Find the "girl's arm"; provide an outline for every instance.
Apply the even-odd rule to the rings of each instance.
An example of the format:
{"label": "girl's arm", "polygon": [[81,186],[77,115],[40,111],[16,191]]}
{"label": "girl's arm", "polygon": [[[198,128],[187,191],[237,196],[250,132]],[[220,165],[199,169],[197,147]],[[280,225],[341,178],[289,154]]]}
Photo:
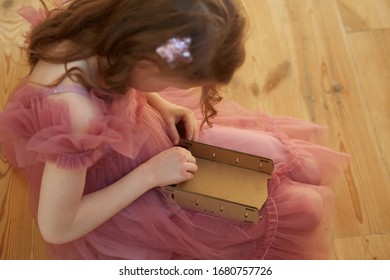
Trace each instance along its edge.
{"label": "girl's arm", "polygon": [[157,110],[160,114],[168,127],[171,139],[174,144],[176,144],[179,142],[180,136],[177,130],[176,126],[180,121],[183,122],[185,130],[185,137],[190,140],[197,140],[198,136],[198,129],[194,115],[192,111],[188,109],[169,102],[161,97],[157,92],[151,92],[146,94],[147,98],[149,104]]}
{"label": "girl's arm", "polygon": [[195,158],[184,148],[174,147],[159,154],[132,171],[113,184],[93,193],[83,196],[86,173],[86,169],[62,169],[51,163],[46,163],[43,174],[38,211],[38,224],[44,239],[50,243],[59,244],[69,242],[83,236],[106,221],[153,187],[164,186],[181,182],[192,178],[197,169]]}
{"label": "girl's arm", "polygon": [[[50,243],[61,244],[80,238],[106,221],[153,187],[174,184],[190,179],[197,170],[196,161],[188,150],[177,147],[173,147],[157,155],[138,167],[116,182],[96,192],[83,196],[87,169],[66,169],[60,168],[54,163],[46,163],[43,173],[38,211],[38,223],[44,239]],[[99,114],[98,108],[93,104],[89,98],[80,95],[69,93],[71,94],[52,95],[51,99],[60,99],[68,104],[69,112],[71,118],[72,128],[75,132],[84,132],[89,130],[89,120]]]}
{"label": "girl's arm", "polygon": [[54,164],[50,163],[46,163],[42,180],[38,212],[38,224],[41,232],[44,239],[50,243],[59,244],[69,242],[78,238],[86,234],[107,220],[152,187],[156,186],[152,176],[147,176],[145,167],[140,167],[110,186],[96,192],[82,196],[86,175],[86,169],[73,170],[61,169]]}

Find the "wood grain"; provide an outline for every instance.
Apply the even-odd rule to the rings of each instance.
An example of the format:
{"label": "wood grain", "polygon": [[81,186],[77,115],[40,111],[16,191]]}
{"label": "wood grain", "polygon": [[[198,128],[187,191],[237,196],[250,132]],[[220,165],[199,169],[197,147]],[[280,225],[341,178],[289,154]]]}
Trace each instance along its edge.
{"label": "wood grain", "polygon": [[[21,172],[11,168],[4,155],[0,154],[0,259],[46,259],[43,241],[32,218],[29,208],[28,188],[27,183]],[[0,84],[0,108],[2,109],[8,100],[13,89],[17,84],[28,72],[28,68],[25,59],[23,47],[24,38],[23,33],[28,29],[28,25],[16,14],[16,9],[25,3],[30,1],[11,0],[3,1],[0,11],[0,75],[1,79]]]}
{"label": "wood grain", "polygon": [[[226,96],[237,101],[250,110],[260,108],[271,115],[289,115],[316,122],[329,128],[329,147],[351,154],[351,165],[332,186],[336,196],[334,218],[329,227],[334,249],[331,259],[390,259],[390,175],[389,167],[390,119],[388,109],[390,105],[390,0],[243,0],[242,4],[250,22],[249,37],[247,41],[247,60],[228,87]],[[21,173],[11,168],[4,157],[0,155],[0,259],[45,259],[43,242],[28,210],[27,185]],[[21,47],[23,43],[23,33],[29,26],[16,15],[16,9],[23,3],[37,3],[37,0],[4,0],[0,9],[0,108],[4,106],[18,80],[28,72]]]}
{"label": "wood grain", "polygon": [[390,141],[390,93],[390,88],[389,84],[390,78],[390,30],[378,30],[374,32],[364,33],[355,33],[350,35],[351,46],[353,45],[353,54],[356,67],[360,78],[359,82],[361,83],[363,92],[367,102],[367,107],[369,111],[375,137],[378,141],[378,146],[382,155],[380,163],[385,165],[389,175],[390,155],[390,148],[388,144]]}
{"label": "wood grain", "polygon": [[386,29],[390,28],[390,0],[338,0],[338,4],[339,10],[342,15],[346,30],[350,32],[363,31],[367,31],[379,29]]}
{"label": "wood grain", "polygon": [[334,245],[337,252],[337,259],[346,260],[389,260],[390,244],[390,234],[386,233],[387,234],[382,234],[363,236],[359,236],[348,238],[338,239],[334,241]]}
{"label": "wood grain", "polygon": [[[334,219],[331,226],[331,234],[336,244],[341,244],[345,238],[354,243],[356,235],[368,238],[372,235],[379,239],[381,234],[389,232],[390,183],[387,158],[389,125],[388,108],[390,108],[388,99],[390,66],[388,62],[390,44],[387,38],[387,30],[358,33],[348,32],[345,16],[338,1],[292,0],[277,0],[275,1],[245,1],[245,6],[251,21],[251,38],[248,42],[248,60],[236,79],[242,83],[241,89],[237,86],[232,88],[234,99],[251,110],[258,105],[271,114],[286,114],[296,116],[323,124],[330,128],[330,146],[337,150],[351,153],[352,163],[340,180],[332,186],[336,195],[336,203]],[[259,76],[260,85],[264,84],[264,77],[270,76],[280,61],[287,61],[290,65],[289,71],[270,92],[260,91],[256,94],[249,95],[251,82]],[[338,251],[348,248],[335,245],[335,257],[349,255]],[[374,4],[379,5],[380,1],[365,2],[365,6],[374,3],[371,10],[381,13]],[[377,256],[386,259],[390,258],[390,252],[382,251]],[[364,21],[374,30],[377,25],[368,18]],[[355,255],[357,259],[364,259],[368,255]],[[387,7],[387,2],[382,2],[383,9]],[[358,0],[353,2],[363,4]]]}

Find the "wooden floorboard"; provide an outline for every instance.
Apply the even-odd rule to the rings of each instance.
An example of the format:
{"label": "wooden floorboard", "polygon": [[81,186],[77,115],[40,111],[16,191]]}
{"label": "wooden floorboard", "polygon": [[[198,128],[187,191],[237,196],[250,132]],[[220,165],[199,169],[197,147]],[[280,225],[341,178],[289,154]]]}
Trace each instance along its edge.
{"label": "wooden floorboard", "polygon": [[[390,147],[390,118],[388,110],[390,103],[390,0],[243,0],[242,3],[250,21],[250,34],[247,44],[247,60],[229,86],[228,97],[234,99],[250,110],[260,108],[270,115],[287,115],[297,117],[329,127],[329,147],[351,154],[351,165],[332,186],[336,196],[334,217],[329,226],[334,248],[332,259],[390,259],[390,173],[389,169]],[[29,213],[26,182],[19,172],[11,168],[4,157],[0,156],[0,259],[45,259],[42,239]],[[3,0],[0,7],[0,102],[0,110],[4,106],[12,89],[28,70],[20,47],[23,43],[23,33],[29,27],[16,14],[16,9],[23,3],[37,3],[37,0]]]}
{"label": "wooden floorboard", "polygon": [[337,259],[346,260],[389,260],[390,244],[390,234],[386,233],[387,234],[380,234],[364,236],[359,236],[348,238],[338,239],[334,240],[334,246],[337,253]]}
{"label": "wooden floorboard", "polygon": [[[267,113],[293,115],[330,127],[330,147],[351,154],[351,164],[339,181],[332,185],[336,195],[335,215],[331,227],[331,235],[334,241],[334,257],[359,259],[372,258],[390,259],[390,251],[380,250],[374,245],[370,254],[364,253],[360,250],[342,251],[352,249],[339,244],[357,242],[359,236],[370,239],[373,235],[378,243],[381,235],[389,232],[390,220],[390,184],[387,158],[389,130],[389,80],[390,66],[388,62],[390,45],[387,38],[386,16],[380,22],[378,18],[383,14],[390,15],[388,1],[344,1],[342,6],[339,1],[291,0],[256,1],[243,1],[251,21],[251,38],[248,42],[248,60],[232,85],[233,97],[248,108],[262,107]],[[352,20],[345,13],[345,5],[357,11],[369,6],[361,16],[368,27],[364,29],[348,24]],[[271,90],[264,90],[268,77],[275,77],[274,72],[278,73],[279,68],[280,74]]]}
{"label": "wooden floorboard", "polygon": [[390,28],[390,18],[389,14],[390,8],[390,0],[337,0],[339,8],[339,10],[342,15],[343,19],[346,29],[350,32],[369,31],[377,29],[386,29]]}

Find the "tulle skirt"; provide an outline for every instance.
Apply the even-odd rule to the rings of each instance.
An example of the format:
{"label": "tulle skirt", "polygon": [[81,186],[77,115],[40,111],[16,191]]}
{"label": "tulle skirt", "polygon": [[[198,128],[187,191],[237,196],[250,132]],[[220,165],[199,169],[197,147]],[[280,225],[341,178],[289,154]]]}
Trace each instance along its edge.
{"label": "tulle skirt", "polygon": [[[249,112],[233,102],[225,100],[218,105],[218,114],[211,127],[204,126],[200,134],[199,142],[271,158],[275,165],[268,187],[269,196],[261,211],[262,219],[256,224],[248,224],[182,208],[159,187],[150,190],[109,220],[82,238],[63,245],[48,245],[48,251],[51,258],[67,259],[323,259],[328,257],[330,252],[330,235],[328,227],[332,212],[333,196],[330,186],[348,164],[348,155],[329,149],[322,144],[326,137],[327,129],[312,123],[288,117],[271,117],[261,112]],[[8,108],[0,117],[0,133],[20,130],[29,117],[34,124],[33,135],[40,131],[41,137],[31,141],[16,144],[13,137],[0,139],[11,161],[18,165],[23,157],[20,146],[24,147],[36,161],[25,166],[28,174],[32,192],[32,210],[36,217],[39,189],[44,161],[48,159],[53,160],[53,155],[63,153],[65,142],[67,151],[89,147],[88,153],[84,152],[71,159],[57,156],[56,160],[62,167],[88,166],[85,194],[98,190],[116,181],[154,155],[172,146],[166,127],[159,114],[137,93],[123,99],[107,111],[105,117],[91,123],[91,133],[80,140],[68,135],[67,128],[62,126],[63,116],[57,121],[58,115],[66,116],[66,108],[59,104],[46,104],[43,98],[38,98],[36,107],[47,110],[38,117],[26,105],[27,88],[21,88]],[[163,97],[172,102],[194,110],[199,126],[203,118],[199,106],[199,94],[191,91],[169,89],[161,93]],[[56,131],[48,132],[54,126],[47,121],[58,123]],[[59,131],[67,137],[58,137]],[[36,127],[46,128],[45,133]],[[99,152],[94,151],[99,146]]]}

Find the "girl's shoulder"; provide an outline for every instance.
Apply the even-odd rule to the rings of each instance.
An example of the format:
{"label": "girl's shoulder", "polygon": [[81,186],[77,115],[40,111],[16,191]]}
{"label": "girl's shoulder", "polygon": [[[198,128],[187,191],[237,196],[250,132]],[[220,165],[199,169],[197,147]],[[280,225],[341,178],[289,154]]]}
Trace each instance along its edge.
{"label": "girl's shoulder", "polygon": [[18,88],[0,116],[0,143],[10,161],[15,165],[21,167],[29,166],[39,162],[53,161],[63,167],[79,167],[88,166],[96,161],[101,153],[97,151],[105,144],[101,141],[109,141],[114,136],[107,134],[105,138],[97,141],[101,130],[108,131],[108,129],[100,129],[103,124],[99,123],[104,108],[99,106],[92,96],[81,94],[82,90],[70,85],[61,85],[54,87],[46,87],[27,82]]}
{"label": "girl's shoulder", "polygon": [[88,130],[90,121],[92,119],[101,116],[106,109],[103,101],[98,99],[88,90],[84,86],[73,81],[70,78],[66,77],[57,85],[53,86],[41,86],[55,84],[66,73],[66,69],[77,68],[84,72],[86,75],[90,75],[90,66],[87,60],[81,60],[79,61],[71,62],[66,65],[62,64],[56,64],[43,61],[39,61],[34,68],[34,69],[27,79],[26,85],[34,85],[40,97],[46,99],[49,106],[62,103],[62,106],[66,106],[69,114],[72,128],[75,132],[84,132]]}
{"label": "girl's shoulder", "polygon": [[87,132],[89,129],[91,120],[95,119],[103,115],[105,110],[105,104],[96,98],[90,93],[86,91],[86,94],[80,94],[84,89],[78,90],[77,91],[77,87],[61,86],[61,84],[55,94],[51,94],[45,97],[51,102],[58,103],[63,103],[63,105],[66,105],[70,120],[70,124],[73,131],[77,133],[80,132]]}
{"label": "girl's shoulder", "polygon": [[[63,63],[55,63],[43,60],[42,59],[37,62],[28,77],[28,80],[35,83],[47,85],[53,84],[66,74],[67,69],[79,69],[83,73],[88,76],[92,75],[93,69],[96,65],[96,57],[91,57],[87,58],[69,62],[65,64]],[[67,41],[62,41],[49,49],[47,54],[51,57],[59,57],[66,56],[70,49],[74,47],[74,43]]]}

